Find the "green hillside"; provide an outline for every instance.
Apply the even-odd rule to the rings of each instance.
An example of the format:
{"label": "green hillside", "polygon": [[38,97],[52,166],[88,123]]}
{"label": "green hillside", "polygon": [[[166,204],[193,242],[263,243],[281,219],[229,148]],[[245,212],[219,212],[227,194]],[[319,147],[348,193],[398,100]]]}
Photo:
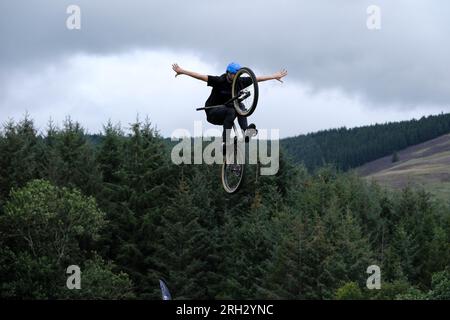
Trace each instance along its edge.
{"label": "green hillside", "polygon": [[450,132],[450,113],[423,117],[418,120],[414,119],[409,121],[393,122],[349,129],[343,128],[326,130],[281,140],[281,145],[296,163],[303,163],[310,171],[327,164],[332,164],[342,170],[346,170],[360,166],[366,163],[392,154],[396,151],[430,140]]}

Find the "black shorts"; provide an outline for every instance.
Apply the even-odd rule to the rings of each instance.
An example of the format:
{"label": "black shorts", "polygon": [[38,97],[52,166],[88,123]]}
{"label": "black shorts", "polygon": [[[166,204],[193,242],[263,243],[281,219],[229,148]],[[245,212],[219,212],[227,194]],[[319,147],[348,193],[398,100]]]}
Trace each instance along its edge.
{"label": "black shorts", "polygon": [[230,119],[231,117],[234,121],[235,116],[236,118],[236,113],[234,109],[235,108],[228,107],[224,105],[223,106],[205,110],[206,112],[207,117],[207,121],[215,125],[223,125],[225,121],[226,118]]}

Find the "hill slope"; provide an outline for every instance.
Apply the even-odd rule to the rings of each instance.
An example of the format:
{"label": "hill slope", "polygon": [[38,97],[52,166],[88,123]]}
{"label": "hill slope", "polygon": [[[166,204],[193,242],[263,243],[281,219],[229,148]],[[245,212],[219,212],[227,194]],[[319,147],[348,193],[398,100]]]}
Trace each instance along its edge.
{"label": "hill slope", "polygon": [[392,155],[384,157],[368,163],[356,169],[359,174],[368,179],[375,180],[381,184],[389,187],[398,188],[402,188],[407,185],[418,186],[422,186],[439,196],[443,197],[450,198],[450,133],[420,144],[415,145],[398,152],[399,161],[392,163]]}
{"label": "hill slope", "polygon": [[310,171],[327,164],[332,164],[343,170],[352,169],[385,156],[391,156],[394,151],[402,150],[408,147],[422,143],[441,136],[450,133],[450,113],[419,118],[419,120],[414,119],[409,121],[393,122],[349,129],[343,128],[326,130],[281,140],[281,146],[296,162],[303,163]]}

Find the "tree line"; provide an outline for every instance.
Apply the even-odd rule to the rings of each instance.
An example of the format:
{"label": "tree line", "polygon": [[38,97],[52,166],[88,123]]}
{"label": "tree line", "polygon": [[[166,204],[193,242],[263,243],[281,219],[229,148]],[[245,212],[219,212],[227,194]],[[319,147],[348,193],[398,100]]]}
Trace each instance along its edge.
{"label": "tree line", "polygon": [[345,127],[320,131],[281,140],[281,145],[296,163],[301,163],[311,171],[327,164],[331,164],[342,170],[346,170],[357,167],[363,164],[394,153],[410,146],[430,140],[450,132],[450,113],[436,115],[432,115],[408,121],[392,122],[348,129]]}
{"label": "tree line", "polygon": [[[450,299],[450,212],[448,204],[435,201],[426,191],[407,188],[398,192],[389,192],[374,183],[368,183],[351,173],[345,173],[332,166],[324,166],[310,173],[304,165],[295,165],[282,154],[278,175],[257,177],[254,167],[249,165],[242,191],[234,195],[225,194],[221,186],[219,165],[173,165],[170,160],[170,148],[149,121],[137,121],[125,129],[111,123],[107,124],[95,142],[78,123],[68,119],[60,129],[52,124],[39,133],[31,119],[26,118],[17,123],[9,121],[0,132],[0,298],[22,299],[161,299],[158,279],[165,279],[175,299]],[[66,267],[77,264],[81,270],[81,290],[66,288]],[[367,269],[372,264],[381,268],[381,290],[370,290],[366,287]]]}

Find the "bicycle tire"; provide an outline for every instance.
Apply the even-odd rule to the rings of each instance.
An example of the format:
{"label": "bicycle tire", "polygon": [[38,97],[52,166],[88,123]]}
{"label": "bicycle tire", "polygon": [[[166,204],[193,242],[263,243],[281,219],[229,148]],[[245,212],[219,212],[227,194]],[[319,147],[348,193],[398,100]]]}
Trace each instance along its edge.
{"label": "bicycle tire", "polygon": [[[239,157],[243,157],[242,153],[236,144],[232,144],[234,145],[234,149],[236,152],[234,157],[237,162],[236,164],[231,164],[227,163],[227,157],[225,157],[224,162],[222,166],[222,183],[225,191],[230,194],[234,194],[234,193],[238,192],[243,183],[244,179],[245,167],[245,159],[243,159],[243,163],[239,164],[238,159]],[[229,179],[228,177],[227,170],[232,168],[232,166],[236,166],[239,167],[240,172],[239,173],[239,178],[236,185],[232,186],[231,187]]]}
{"label": "bicycle tire", "polygon": [[[243,110],[241,104],[243,102],[238,99],[233,101],[234,108],[239,115],[247,117],[251,115],[255,110],[258,102],[259,92],[258,81],[257,83],[256,77],[252,70],[246,67],[243,67],[237,72],[233,80],[232,85],[232,97],[234,98],[240,95],[242,91],[249,87],[251,87],[247,92],[253,92],[252,97],[251,104],[244,109]],[[249,76],[252,81],[251,85],[243,89],[239,88],[238,82],[242,75],[246,75],[245,74]]]}

